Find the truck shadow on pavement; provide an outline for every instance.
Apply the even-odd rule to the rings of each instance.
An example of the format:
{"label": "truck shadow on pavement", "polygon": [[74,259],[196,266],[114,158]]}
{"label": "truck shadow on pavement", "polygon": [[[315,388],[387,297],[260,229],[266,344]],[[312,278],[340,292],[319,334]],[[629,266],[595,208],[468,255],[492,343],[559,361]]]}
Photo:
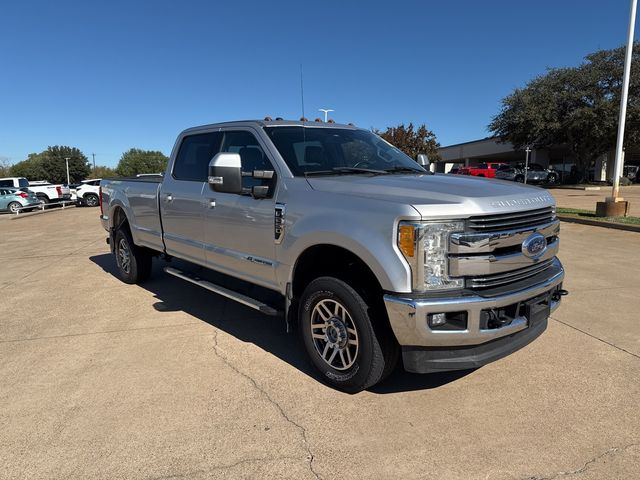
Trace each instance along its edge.
{"label": "truck shadow on pavement", "polygon": [[[243,342],[249,342],[284,361],[303,373],[319,381],[318,376],[307,358],[297,332],[286,334],[284,319],[280,317],[270,317],[230,300],[207,291],[195,285],[180,280],[165,273],[162,268],[168,264],[162,260],[154,260],[152,278],[140,285],[131,285],[131,288],[143,288],[153,294],[159,301],[153,307],[160,313],[165,312],[182,311],[231,335]],[[398,367],[387,380],[369,389],[372,393],[385,394],[436,388],[461,378],[474,370],[421,375],[405,372],[399,362]],[[89,259],[106,272],[118,278],[114,257],[109,254],[93,255]]]}

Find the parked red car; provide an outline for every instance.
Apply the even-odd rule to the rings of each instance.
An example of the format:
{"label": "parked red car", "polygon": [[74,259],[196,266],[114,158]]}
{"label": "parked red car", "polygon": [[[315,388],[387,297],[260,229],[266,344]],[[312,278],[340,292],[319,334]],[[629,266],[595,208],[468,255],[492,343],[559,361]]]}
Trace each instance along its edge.
{"label": "parked red car", "polygon": [[486,162],[473,166],[461,167],[458,172],[459,174],[476,176],[480,177],[495,178],[496,170],[501,166],[506,164],[502,162]]}

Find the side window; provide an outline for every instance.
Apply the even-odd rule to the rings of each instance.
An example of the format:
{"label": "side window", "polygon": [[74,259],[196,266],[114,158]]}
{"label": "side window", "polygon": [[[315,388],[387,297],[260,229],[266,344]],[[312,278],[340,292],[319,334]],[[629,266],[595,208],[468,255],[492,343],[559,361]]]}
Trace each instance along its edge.
{"label": "side window", "polygon": [[[224,133],[223,144],[221,150],[223,152],[239,153],[242,165],[242,171],[248,173],[258,170],[273,170],[273,167],[253,134],[247,131],[228,131]],[[243,187],[250,188],[254,186],[269,186],[273,183],[273,179],[262,179],[247,176],[243,178]]]}
{"label": "side window", "polygon": [[205,182],[208,176],[208,166],[210,161],[219,151],[222,138],[222,132],[210,132],[210,133],[191,135],[184,138],[178,152],[173,169],[173,177],[179,180]]}
{"label": "side window", "polygon": [[487,164],[485,163],[481,163],[479,164],[478,164],[476,168],[481,169],[487,169]]}
{"label": "side window", "polygon": [[13,186],[13,181],[11,180],[3,180],[1,181],[0,182],[0,187],[6,187]]}

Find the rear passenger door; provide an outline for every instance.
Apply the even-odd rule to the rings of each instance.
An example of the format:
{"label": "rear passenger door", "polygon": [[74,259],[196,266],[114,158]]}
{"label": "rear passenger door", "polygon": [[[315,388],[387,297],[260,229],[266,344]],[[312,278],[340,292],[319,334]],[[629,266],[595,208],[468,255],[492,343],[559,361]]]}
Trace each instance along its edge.
{"label": "rear passenger door", "polygon": [[222,132],[211,132],[188,135],[183,138],[179,147],[171,172],[164,178],[159,198],[165,247],[168,254],[200,264],[205,264],[204,243],[204,229],[203,224],[206,205],[203,198],[203,190],[207,188],[208,166],[210,160],[219,150],[222,138]]}

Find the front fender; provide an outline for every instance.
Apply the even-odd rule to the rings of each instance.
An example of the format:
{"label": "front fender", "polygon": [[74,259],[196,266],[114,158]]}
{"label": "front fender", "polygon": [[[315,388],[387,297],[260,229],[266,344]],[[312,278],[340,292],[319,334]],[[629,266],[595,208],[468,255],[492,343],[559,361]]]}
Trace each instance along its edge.
{"label": "front fender", "polygon": [[305,250],[316,245],[332,245],[341,247],[353,253],[368,265],[385,291],[400,292],[411,292],[411,273],[410,268],[403,258],[396,245],[397,224],[402,218],[389,222],[379,221],[375,215],[356,218],[337,218],[335,214],[326,213],[312,216],[306,215],[294,222],[286,233],[282,246],[280,258],[281,263],[286,272],[280,272],[278,276],[281,279],[287,278],[287,282],[291,282],[296,261]]}

